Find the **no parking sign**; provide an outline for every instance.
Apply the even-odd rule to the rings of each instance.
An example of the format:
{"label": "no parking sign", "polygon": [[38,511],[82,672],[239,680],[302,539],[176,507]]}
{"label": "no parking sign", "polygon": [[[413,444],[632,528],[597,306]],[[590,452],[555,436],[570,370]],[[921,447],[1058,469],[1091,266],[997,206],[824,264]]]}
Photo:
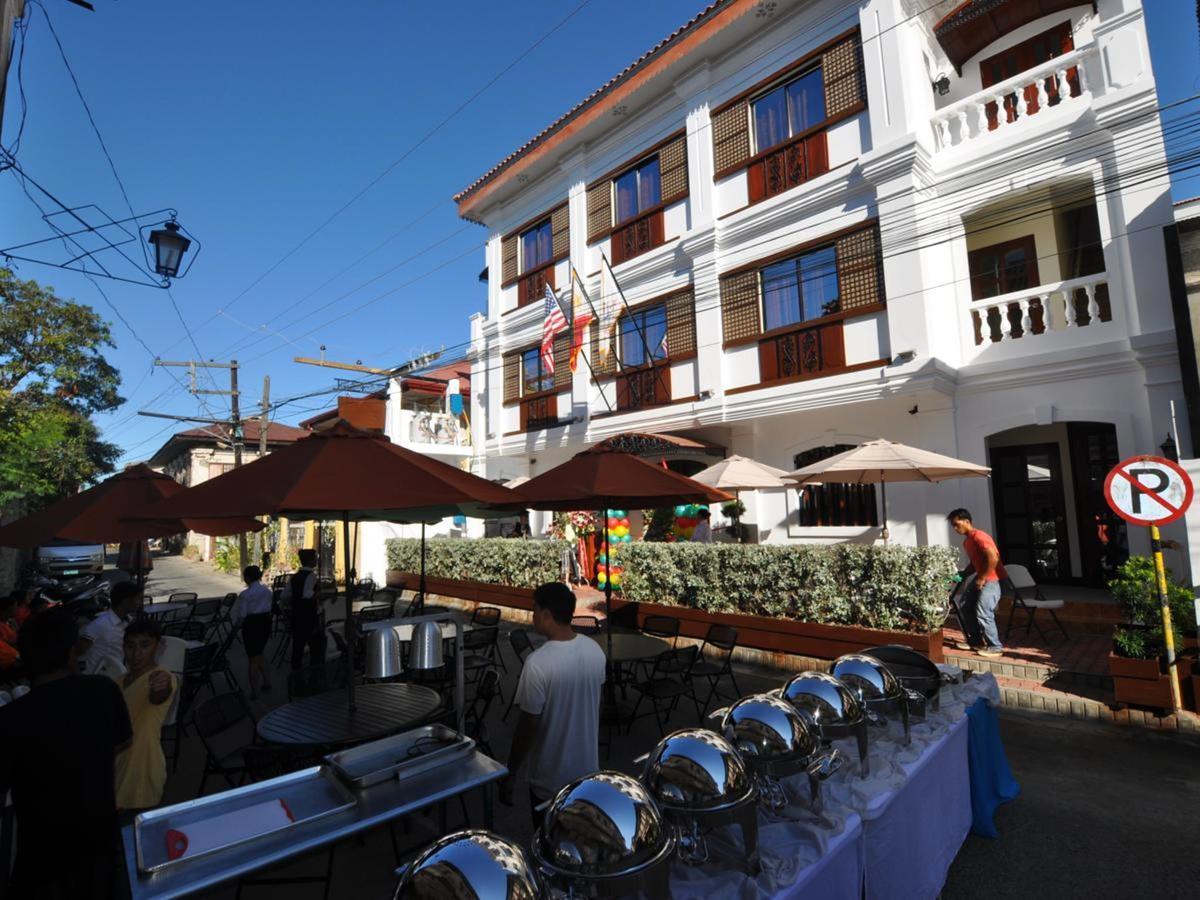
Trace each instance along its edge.
{"label": "no parking sign", "polygon": [[1165,458],[1147,455],[1128,458],[1113,468],[1106,478],[1104,492],[1110,507],[1120,516],[1133,524],[1146,525],[1163,525],[1174,521],[1184,515],[1193,498],[1193,484],[1186,472],[1176,463]]}

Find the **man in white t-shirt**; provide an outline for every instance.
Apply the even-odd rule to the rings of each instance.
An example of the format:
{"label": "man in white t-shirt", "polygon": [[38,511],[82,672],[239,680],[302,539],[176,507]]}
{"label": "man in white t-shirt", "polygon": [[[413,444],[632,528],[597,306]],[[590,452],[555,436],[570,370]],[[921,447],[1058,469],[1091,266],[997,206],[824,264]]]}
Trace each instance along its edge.
{"label": "man in white t-shirt", "polygon": [[142,605],[143,599],[142,589],[133,581],[117,583],[112,589],[109,609],[100,614],[81,629],[76,651],[84,674],[96,673],[104,663],[115,664],[116,669],[124,671],[124,635],[127,624]]}
{"label": "man in white t-shirt", "polygon": [[[500,799],[511,806],[515,779],[527,762],[531,807],[536,808],[573,780],[599,770],[598,747],[599,709],[607,662],[600,646],[588,637],[576,634],[571,625],[576,597],[566,584],[555,582],[542,585],[534,594],[533,627],[548,640],[524,661],[515,700],[522,713],[516,727],[508,766],[510,774],[500,785]],[[539,818],[535,810],[533,814],[535,825]]]}

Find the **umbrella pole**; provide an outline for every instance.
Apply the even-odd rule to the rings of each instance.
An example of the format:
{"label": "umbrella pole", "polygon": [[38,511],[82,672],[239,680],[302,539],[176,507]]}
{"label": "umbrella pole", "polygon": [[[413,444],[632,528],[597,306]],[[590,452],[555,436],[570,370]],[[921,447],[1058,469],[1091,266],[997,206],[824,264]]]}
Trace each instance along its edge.
{"label": "umbrella pole", "polygon": [[418,603],[418,614],[423,613],[426,589],[426,523],[421,522],[421,540],[420,573]]}
{"label": "umbrella pole", "polygon": [[612,655],[611,595],[612,591],[612,565],[608,526],[607,525],[607,510],[602,510],[601,515],[604,531],[604,543],[606,574],[605,587],[606,637],[608,657],[611,661]]}
{"label": "umbrella pole", "polygon": [[351,575],[351,553],[349,539],[349,525],[348,510],[343,515],[343,539],[345,579],[345,618],[344,625],[347,650],[347,689],[348,705],[351,712],[355,711],[354,683],[355,663],[354,655],[355,649],[355,641],[352,628],[353,616]]}
{"label": "umbrella pole", "polygon": [[888,543],[889,537],[886,492],[886,483],[884,474],[881,470],[880,479],[882,504],[883,526],[881,536],[885,547]]}

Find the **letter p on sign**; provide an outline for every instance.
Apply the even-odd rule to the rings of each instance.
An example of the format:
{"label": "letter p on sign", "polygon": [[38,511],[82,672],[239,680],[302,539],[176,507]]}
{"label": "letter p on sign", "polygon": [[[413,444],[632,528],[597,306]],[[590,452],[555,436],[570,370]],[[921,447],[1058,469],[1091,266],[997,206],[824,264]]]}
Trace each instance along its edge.
{"label": "letter p on sign", "polygon": [[1136,456],[1123,461],[1112,469],[1106,479],[1104,491],[1109,505],[1119,516],[1132,523],[1142,525],[1163,525],[1175,521],[1185,513],[1193,498],[1193,487],[1190,477],[1179,465],[1167,459],[1153,456]]}

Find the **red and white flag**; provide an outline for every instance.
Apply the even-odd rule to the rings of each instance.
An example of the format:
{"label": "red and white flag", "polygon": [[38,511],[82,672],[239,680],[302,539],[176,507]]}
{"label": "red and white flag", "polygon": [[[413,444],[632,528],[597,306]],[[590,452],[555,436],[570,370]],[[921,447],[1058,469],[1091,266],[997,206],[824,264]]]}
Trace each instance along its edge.
{"label": "red and white flag", "polygon": [[572,341],[570,351],[570,368],[572,372],[576,371],[579,353],[583,346],[587,327],[592,320],[591,304],[587,296],[577,272],[572,267],[571,272],[572,294]]}
{"label": "red and white flag", "polygon": [[548,375],[553,375],[555,371],[554,349],[553,344],[556,336],[567,327],[567,321],[552,288],[547,284],[545,288],[545,315],[540,352],[543,372]]}

